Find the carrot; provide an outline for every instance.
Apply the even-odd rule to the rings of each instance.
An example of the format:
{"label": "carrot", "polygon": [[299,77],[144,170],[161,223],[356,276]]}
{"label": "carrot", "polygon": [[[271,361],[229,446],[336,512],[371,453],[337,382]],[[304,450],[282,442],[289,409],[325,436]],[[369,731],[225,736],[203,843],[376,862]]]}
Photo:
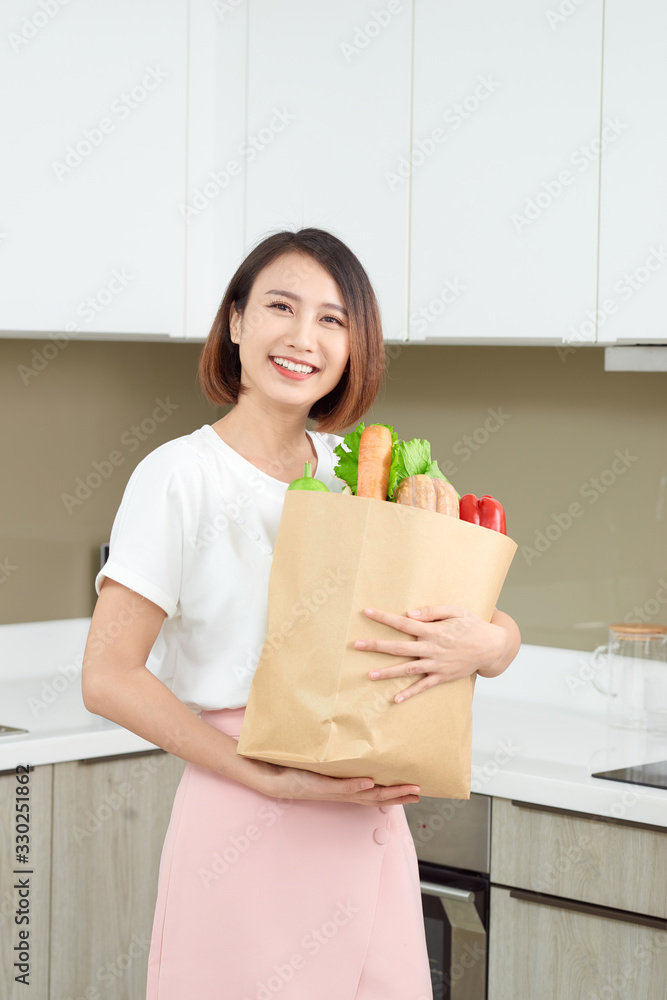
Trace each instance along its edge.
{"label": "carrot", "polygon": [[386,500],[387,496],[390,469],[392,454],[392,435],[388,427],[377,424],[366,427],[362,433],[359,444],[358,477],[357,495],[363,497]]}

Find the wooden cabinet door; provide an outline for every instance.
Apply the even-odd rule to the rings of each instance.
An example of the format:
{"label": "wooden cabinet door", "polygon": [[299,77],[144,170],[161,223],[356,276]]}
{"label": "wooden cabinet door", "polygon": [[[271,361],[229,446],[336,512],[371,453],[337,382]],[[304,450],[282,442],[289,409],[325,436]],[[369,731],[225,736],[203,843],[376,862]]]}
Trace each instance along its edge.
{"label": "wooden cabinet door", "polygon": [[414,79],[410,162],[400,164],[398,148],[394,159],[399,191],[411,186],[410,279],[410,341],[444,343],[560,344],[565,341],[593,342],[596,286],[602,18],[602,0],[570,5],[571,17],[557,14],[557,5],[536,4],[533,0],[474,0],[462,4],[415,0]]}
{"label": "wooden cabinet door", "polygon": [[667,343],[667,133],[665,127],[665,92],[667,88],[667,61],[664,56],[667,39],[667,6],[660,0],[639,0],[631,5],[620,0],[606,0],[604,37],[603,120],[608,123],[609,140],[602,146],[600,206],[600,239],[598,339],[600,343]]}
{"label": "wooden cabinet door", "polygon": [[248,124],[244,162],[247,173],[245,242],[247,249],[275,230],[317,227],[330,231],[349,245],[367,271],[378,293],[386,340],[401,341],[407,338],[408,217],[410,193],[406,184],[395,187],[387,177],[397,158],[407,156],[409,144],[411,49],[411,4],[405,0],[388,0],[380,5],[369,0],[342,0],[336,3],[314,3],[310,0],[255,0],[248,6]]}
{"label": "wooden cabinet door", "polygon": [[30,6],[19,0],[6,0],[1,15],[5,51],[0,70],[3,94],[1,121],[5,146],[0,169],[4,196],[0,240],[3,286],[0,332],[57,333],[56,356],[70,338],[94,334],[182,335],[183,331],[185,260],[185,226],[180,209],[186,194],[186,135],[187,1],[123,0],[62,4],[57,1]]}
{"label": "wooden cabinet door", "polygon": [[586,911],[564,908],[572,904],[564,900],[552,906],[527,892],[520,899],[507,889],[491,887],[490,910],[488,1000],[594,1000],[606,998],[659,998],[664,996],[667,967],[667,921],[637,923],[626,920],[617,912],[589,906]]}
{"label": "wooden cabinet door", "polygon": [[[50,908],[52,765],[43,765],[30,770],[27,783],[21,773],[12,771],[0,774],[0,994],[4,1000],[18,1000],[27,997],[47,1000],[49,987],[49,969],[48,964]],[[24,967],[25,955],[15,949],[27,944],[27,972]],[[29,830],[25,830],[25,800],[29,807],[27,811]],[[16,976],[28,976],[22,981],[17,981]]]}
{"label": "wooden cabinet door", "polygon": [[493,882],[667,919],[667,830],[599,817],[571,814],[551,808],[543,808],[494,797],[492,807],[491,876]]}
{"label": "wooden cabinet door", "polygon": [[161,853],[175,793],[186,762],[161,751],[89,761],[54,764],[54,797],[51,951],[51,994],[52,998],[102,996],[107,1000],[143,1000]]}

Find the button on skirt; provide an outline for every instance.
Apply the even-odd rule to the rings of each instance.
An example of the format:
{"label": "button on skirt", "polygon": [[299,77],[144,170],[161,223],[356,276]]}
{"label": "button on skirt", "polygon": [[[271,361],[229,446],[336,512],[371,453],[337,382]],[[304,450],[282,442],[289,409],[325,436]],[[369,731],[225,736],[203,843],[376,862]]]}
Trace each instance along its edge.
{"label": "button on skirt", "polygon": [[[433,1000],[421,902],[417,858],[403,806],[368,807],[355,804],[271,798],[204,768],[187,763],[177,790],[161,856],[157,899],[148,961],[147,1000],[181,1000],[188,995],[203,1000],[382,1000]],[[201,719],[238,739],[245,708],[202,712]]]}

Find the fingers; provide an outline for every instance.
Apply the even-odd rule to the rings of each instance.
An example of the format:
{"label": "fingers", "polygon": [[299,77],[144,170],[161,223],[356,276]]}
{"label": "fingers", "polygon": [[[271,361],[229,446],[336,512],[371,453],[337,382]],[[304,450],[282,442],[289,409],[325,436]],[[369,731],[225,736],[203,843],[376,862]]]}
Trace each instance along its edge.
{"label": "fingers", "polygon": [[418,640],[414,641],[398,641],[367,639],[357,639],[354,644],[355,648],[394,654],[395,655],[419,657],[430,648]]}
{"label": "fingers", "polygon": [[346,801],[358,804],[376,806],[405,804],[419,801],[420,786],[413,784],[404,784],[392,786],[376,785],[370,776],[349,778],[340,778],[295,768],[285,767],[283,777],[289,781],[289,790],[276,788],[268,793],[271,797],[339,801]]}
{"label": "fingers", "polygon": [[367,792],[375,788],[375,783],[372,778],[368,777],[342,778],[318,774],[317,776],[321,781],[321,790],[333,798],[354,796],[362,792]]}
{"label": "fingers", "polygon": [[352,803],[364,806],[369,806],[377,809],[381,805],[386,806],[403,805],[415,803],[420,801],[419,795],[414,794],[389,799],[380,803],[374,800],[370,800],[358,797],[353,797],[347,800]]}
{"label": "fingers", "polygon": [[[411,609],[408,613],[409,621],[426,622],[441,620],[456,617],[465,617],[471,613],[460,606],[453,604],[448,605],[434,606],[426,606],[415,609]],[[417,610],[420,614],[414,614]]]}
{"label": "fingers", "polygon": [[402,702],[430,688],[435,686],[441,682],[440,678],[434,674],[429,674],[424,678],[404,689],[395,696],[394,701],[396,703]]}
{"label": "fingers", "polygon": [[378,786],[371,792],[364,793],[357,799],[360,803],[377,807],[381,806],[400,805],[419,801],[420,794],[420,790],[419,786],[413,785],[405,785],[401,786]]}
{"label": "fingers", "polygon": [[375,789],[377,800],[379,804],[386,804],[394,799],[414,795],[418,796],[420,793],[420,786],[415,784],[401,784],[403,785],[388,786],[376,785]]}
{"label": "fingers", "polygon": [[425,636],[429,634],[428,628],[421,627],[421,623],[418,619],[414,621],[406,617],[381,610],[368,608],[364,611],[368,618],[384,623],[404,632],[419,636]]}
{"label": "fingers", "polygon": [[[413,794],[403,796],[389,800],[383,801],[381,805],[402,805],[419,802],[420,800],[419,795]],[[377,803],[367,803],[371,805],[377,805]]]}
{"label": "fingers", "polygon": [[378,680],[404,676],[411,676],[417,674],[425,675],[429,672],[430,661],[420,660],[416,660],[398,664],[378,670],[369,671],[369,678],[373,680]]}
{"label": "fingers", "polygon": [[407,784],[391,786],[375,785],[371,778],[355,778],[351,779],[332,778],[328,780],[336,785],[334,797],[351,800],[362,804],[378,806],[383,805],[406,804],[404,803],[419,801],[420,786],[412,784]]}

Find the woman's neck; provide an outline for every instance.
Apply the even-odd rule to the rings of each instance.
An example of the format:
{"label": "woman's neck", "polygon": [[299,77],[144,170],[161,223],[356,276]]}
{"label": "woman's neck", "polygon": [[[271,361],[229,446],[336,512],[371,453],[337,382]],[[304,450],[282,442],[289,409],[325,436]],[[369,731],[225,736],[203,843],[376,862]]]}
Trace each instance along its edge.
{"label": "woman's neck", "polygon": [[261,407],[245,405],[242,396],[240,401],[222,418],[213,425],[224,441],[251,463],[265,469],[269,467],[274,470],[270,474],[279,479],[284,477],[277,473],[285,470],[290,474],[296,468],[303,468],[304,461],[312,461],[316,467],[317,454],[306,432],[305,416],[264,411]]}

